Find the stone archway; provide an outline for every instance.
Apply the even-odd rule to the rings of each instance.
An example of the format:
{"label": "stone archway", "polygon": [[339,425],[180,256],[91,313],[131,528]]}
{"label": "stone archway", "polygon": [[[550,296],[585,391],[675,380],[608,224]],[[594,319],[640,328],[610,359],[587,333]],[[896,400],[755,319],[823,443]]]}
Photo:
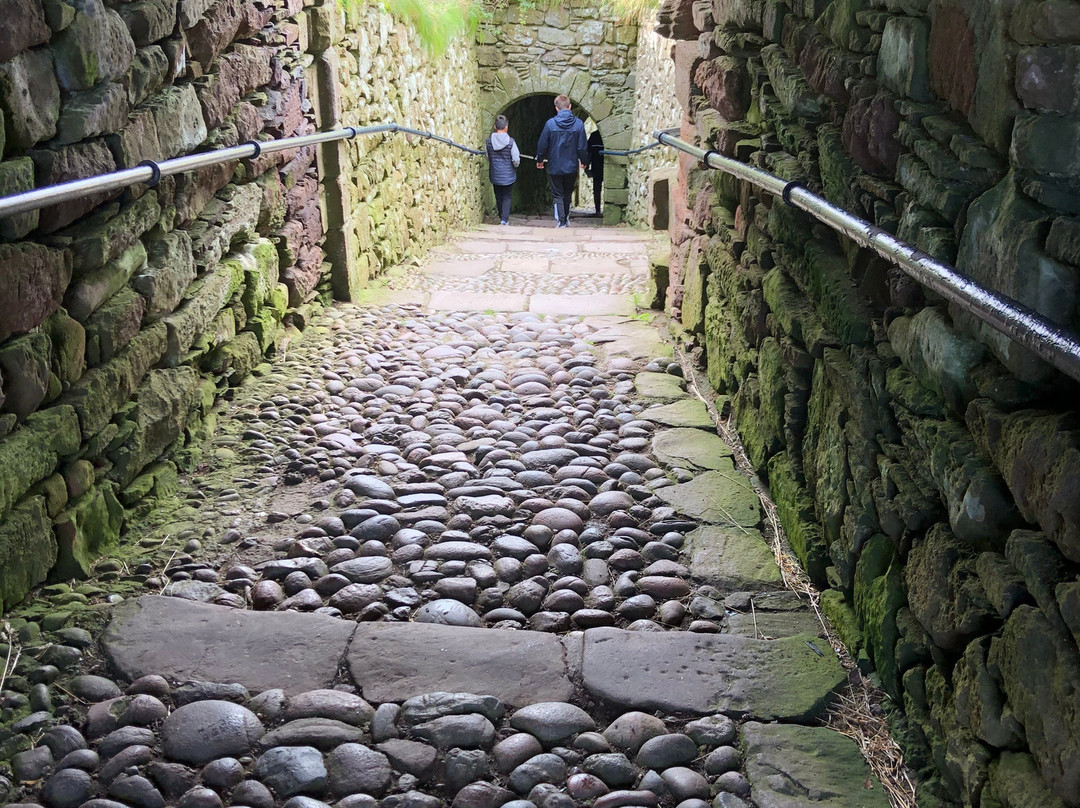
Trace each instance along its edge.
{"label": "stone archway", "polygon": [[[632,78],[636,65],[637,26],[614,19],[609,11],[591,0],[578,0],[571,4],[530,9],[514,4],[496,10],[481,27],[476,45],[481,93],[478,103],[482,126],[489,132],[495,116],[531,96],[567,94],[575,108],[587,113],[596,124],[607,149],[624,150],[632,147],[635,100],[635,83]],[[605,161],[604,218],[607,223],[621,222],[629,197],[626,158],[609,156]]]}
{"label": "stone archway", "polygon": [[[524,79],[518,71],[506,67],[496,73],[495,90],[486,93],[481,105],[482,124],[487,132],[491,130],[495,117],[532,98],[565,94],[569,96],[573,108],[582,119],[592,119],[600,133],[606,149],[628,149],[631,135],[630,116],[615,115],[615,104],[589,73],[571,68],[555,75],[539,66],[535,66]],[[604,219],[614,222],[621,221],[622,208],[619,202],[627,193],[625,157],[608,156],[605,162],[605,209],[612,208]],[[518,195],[530,198],[522,207],[527,212],[536,212],[536,206],[530,196],[535,192],[531,175],[519,173],[519,181],[524,184]],[[537,142],[531,134],[526,140],[518,136],[519,147],[523,153],[532,153]],[[546,120],[554,111],[546,110],[541,120]]]}

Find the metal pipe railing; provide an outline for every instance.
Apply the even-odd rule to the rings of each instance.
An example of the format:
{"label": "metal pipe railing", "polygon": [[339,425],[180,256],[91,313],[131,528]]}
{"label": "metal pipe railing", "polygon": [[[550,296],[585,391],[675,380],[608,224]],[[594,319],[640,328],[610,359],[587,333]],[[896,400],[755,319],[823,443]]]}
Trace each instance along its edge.
{"label": "metal pipe railing", "polygon": [[140,183],[154,184],[163,177],[198,169],[229,161],[254,158],[260,155],[353,138],[359,135],[398,132],[411,134],[441,142],[474,155],[484,154],[441,136],[392,123],[362,127],[347,127],[324,132],[265,141],[250,141],[243,144],[156,162],[147,160],[135,167],[10,195],[0,198],[0,218],[43,208],[55,204],[96,194],[115,191]]}
{"label": "metal pipe railing", "polygon": [[796,182],[790,182],[710,150],[703,150],[674,137],[669,130],[653,132],[658,142],[693,156],[707,166],[751,183],[797,208],[896,265],[917,281],[981,320],[1075,380],[1080,381],[1080,342],[1074,334],[1027,306],[962,274],[952,266],[940,262],[889,233],[833,205]]}

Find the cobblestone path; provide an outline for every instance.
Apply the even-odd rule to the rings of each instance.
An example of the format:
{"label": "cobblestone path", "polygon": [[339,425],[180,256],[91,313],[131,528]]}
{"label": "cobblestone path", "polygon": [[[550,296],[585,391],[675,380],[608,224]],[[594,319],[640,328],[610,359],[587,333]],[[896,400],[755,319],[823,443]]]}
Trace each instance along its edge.
{"label": "cobblestone path", "polygon": [[647,237],[629,230],[484,227],[437,251],[424,268],[396,274],[370,305],[333,307],[272,367],[266,366],[218,410],[219,426],[195,474],[130,536],[133,548],[99,564],[93,581],[47,587],[13,622],[21,658],[0,696],[0,803],[66,808],[323,808],[538,808],[886,806],[889,802],[852,741],[816,724],[847,675],[804,601],[787,590],[762,533],[762,507],[655,326],[634,314],[632,295],[644,291]]}

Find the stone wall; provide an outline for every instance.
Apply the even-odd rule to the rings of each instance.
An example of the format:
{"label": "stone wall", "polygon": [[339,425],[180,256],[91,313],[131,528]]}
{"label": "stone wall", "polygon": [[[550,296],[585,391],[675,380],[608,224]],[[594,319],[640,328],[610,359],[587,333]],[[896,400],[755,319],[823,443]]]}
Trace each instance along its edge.
{"label": "stone wall", "polygon": [[[326,182],[327,258],[331,263],[335,295],[343,299],[353,298],[368,280],[386,268],[423,253],[454,230],[478,223],[481,213],[481,176],[486,177],[485,159],[431,141],[400,135],[370,136],[326,146],[320,156],[321,175],[335,179]],[[477,98],[477,68],[471,42],[461,38],[443,55],[435,57],[426,52],[411,29],[376,7],[360,8],[329,0],[318,9],[312,39],[317,87],[316,112],[321,128],[370,125],[392,122],[441,135],[473,148],[483,146]]]}
{"label": "stone wall", "polygon": [[[119,541],[127,510],[172,491],[179,469],[197,458],[197,441],[213,428],[212,404],[307,324],[332,293],[352,298],[367,278],[479,216],[479,159],[398,135],[362,139],[317,153],[311,148],[273,154],[162,179],[159,184],[62,204],[0,221],[0,604],[10,605],[47,577],[75,577]],[[138,0],[105,5],[99,0],[0,0],[0,194],[246,141],[308,133],[320,128],[394,120],[476,142],[475,81],[467,46],[435,60],[387,15],[362,10],[346,29],[337,0]]]}
{"label": "stone wall", "polygon": [[[786,534],[814,580],[827,587],[822,601],[862,666],[872,666],[898,706],[895,729],[922,781],[920,806],[954,802],[978,806],[1080,805],[1080,566],[1080,435],[1075,406],[1077,385],[886,264],[777,200],[683,158],[673,219],[668,309],[703,348],[709,381],[733,409],[750,458],[768,479]],[[683,138],[795,180],[1076,331],[1080,254],[1080,127],[1076,59],[1080,49],[1080,5],[1070,0],[711,0],[669,0],[661,11],[660,32],[675,38],[675,87],[685,113]]]}
{"label": "stone wall", "polygon": [[[680,125],[682,112],[675,95],[675,69],[670,54],[674,41],[657,33],[655,16],[643,22],[639,30],[635,71],[635,101],[631,142],[634,148],[653,142],[653,131]],[[661,147],[630,156],[627,168],[629,199],[624,221],[634,226],[648,226],[650,174],[653,170],[676,165],[676,152],[666,147]]]}
{"label": "stone wall", "polygon": [[[497,7],[481,27],[476,56],[479,66],[479,105],[482,115],[482,132],[489,132],[495,117],[520,99],[536,95],[569,95],[576,115],[594,119],[607,149],[620,150],[631,149],[635,105],[634,72],[637,59],[638,25],[619,21],[594,0],[571,0],[557,4],[537,4],[530,8],[514,3]],[[608,157],[604,170],[604,221],[611,224],[621,221],[630,196],[627,180],[626,157]],[[521,143],[521,151],[532,154],[536,143]]]}

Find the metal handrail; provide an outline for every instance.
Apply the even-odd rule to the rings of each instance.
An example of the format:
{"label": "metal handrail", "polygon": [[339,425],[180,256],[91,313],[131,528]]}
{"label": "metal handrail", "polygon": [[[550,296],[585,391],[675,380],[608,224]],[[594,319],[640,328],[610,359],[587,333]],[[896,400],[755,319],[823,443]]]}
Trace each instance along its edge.
{"label": "metal handrail", "polygon": [[702,150],[675,137],[668,131],[657,131],[652,134],[658,142],[693,156],[707,166],[751,183],[803,211],[899,267],[917,281],[978,318],[1075,380],[1080,381],[1080,342],[1074,334],[1033,309],[962,274],[950,265],[940,262],[882,229],[851,214],[808,190],[798,182],[790,182],[710,150]]}
{"label": "metal handrail", "polygon": [[27,212],[90,195],[115,191],[140,183],[155,184],[163,177],[235,160],[255,158],[260,155],[353,138],[359,135],[400,132],[438,141],[474,155],[485,154],[441,136],[393,123],[362,127],[346,127],[325,132],[264,141],[251,141],[238,145],[156,162],[149,159],[134,167],[0,197],[0,218]]}

